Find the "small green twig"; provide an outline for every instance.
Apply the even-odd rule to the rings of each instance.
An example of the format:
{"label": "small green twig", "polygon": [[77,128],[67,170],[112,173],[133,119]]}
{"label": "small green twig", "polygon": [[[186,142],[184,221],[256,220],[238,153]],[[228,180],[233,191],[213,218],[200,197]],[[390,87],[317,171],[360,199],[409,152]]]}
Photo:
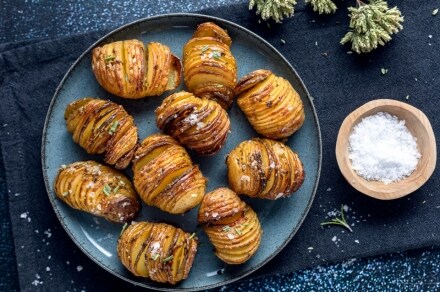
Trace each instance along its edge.
{"label": "small green twig", "polygon": [[343,205],[341,205],[341,218],[334,218],[330,220],[332,221],[328,221],[320,223],[321,226],[334,225],[338,225],[343,227],[347,229],[351,232],[353,232],[352,228],[348,224],[344,215],[344,212]]}

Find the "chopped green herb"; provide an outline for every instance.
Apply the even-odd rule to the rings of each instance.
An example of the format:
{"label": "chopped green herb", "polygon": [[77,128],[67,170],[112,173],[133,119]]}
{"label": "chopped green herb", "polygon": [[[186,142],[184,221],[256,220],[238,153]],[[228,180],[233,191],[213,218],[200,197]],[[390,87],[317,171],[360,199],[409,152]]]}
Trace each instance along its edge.
{"label": "chopped green herb", "polygon": [[235,232],[239,235],[242,235],[242,231],[236,228],[234,228]]}
{"label": "chopped green herb", "polygon": [[105,63],[109,63],[111,61],[115,60],[116,57],[113,55],[109,55],[104,58]]}
{"label": "chopped green herb", "polygon": [[209,47],[210,46],[206,45],[202,47],[201,50],[202,53],[206,52],[209,48]]}
{"label": "chopped green herb", "polygon": [[151,259],[155,261],[159,258],[159,254],[155,253],[157,254],[152,255]]}
{"label": "chopped green herb", "polygon": [[113,193],[115,193],[115,195],[118,191],[120,187],[118,185],[117,187],[113,189]]}
{"label": "chopped green herb", "polygon": [[191,240],[196,234],[197,233],[192,233],[192,235],[187,239]]}
{"label": "chopped green herb", "polygon": [[123,233],[124,232],[128,225],[128,223],[125,223],[123,226],[119,236],[120,237]]}
{"label": "chopped green herb", "polygon": [[172,260],[173,259],[173,255],[171,255],[168,257],[163,259],[162,262],[165,263]]}
{"label": "chopped green herb", "polygon": [[111,135],[113,135],[115,132],[119,124],[119,121],[115,120],[112,124],[108,133]]}
{"label": "chopped green herb", "polygon": [[439,10],[438,8],[437,8],[433,10],[432,15],[435,16],[438,14]]}
{"label": "chopped green herb", "polygon": [[381,69],[381,73],[382,75],[386,75],[388,73],[388,69],[382,68]]}
{"label": "chopped green herb", "polygon": [[112,188],[107,184],[105,184],[103,188],[103,191],[107,197],[108,196],[111,194],[112,190]]}
{"label": "chopped green herb", "polygon": [[343,227],[347,229],[351,232],[353,232],[353,231],[347,222],[344,215],[344,207],[345,206],[341,205],[341,218],[333,218],[331,221],[325,222],[320,223],[321,226],[332,225],[338,225]]}
{"label": "chopped green herb", "polygon": [[231,229],[231,227],[227,225],[225,226],[221,229],[225,232],[229,232]]}
{"label": "chopped green herb", "polygon": [[219,51],[214,51],[213,50],[212,55],[213,58],[218,60],[219,58],[220,60],[221,54]]}

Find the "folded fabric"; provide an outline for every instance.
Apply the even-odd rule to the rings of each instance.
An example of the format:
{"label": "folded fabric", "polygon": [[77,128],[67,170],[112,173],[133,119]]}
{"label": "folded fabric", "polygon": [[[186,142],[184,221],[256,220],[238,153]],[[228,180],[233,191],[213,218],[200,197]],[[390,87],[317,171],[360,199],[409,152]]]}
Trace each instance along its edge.
{"label": "folded fabric", "polygon": [[[440,29],[440,18],[431,16],[431,4],[405,0],[398,5],[405,16],[404,30],[387,46],[365,56],[347,53],[350,48],[340,46],[339,41],[347,29],[346,11],[340,11],[334,16],[319,17],[308,9],[297,11],[295,17],[280,25],[267,26],[264,22],[260,23],[244,4],[202,12],[233,21],[259,34],[280,50],[300,74],[314,99],[321,127],[323,143],[323,163],[320,183],[314,203],[300,230],[284,250],[270,262],[251,276],[257,276],[284,273],[329,262],[411,249],[440,244],[440,225],[436,221],[440,206],[436,183],[440,175],[436,170],[432,178],[419,190],[407,197],[392,201],[379,201],[362,195],[349,186],[338,170],[334,152],[337,132],[345,116],[360,105],[377,98],[390,98],[407,102],[421,109],[429,118],[437,135],[440,128],[440,110],[437,97],[440,80],[440,67],[437,62],[440,43],[436,34]],[[60,291],[86,290],[90,291],[134,289],[128,284],[100,268],[83,254],[74,244],[63,230],[50,205],[44,185],[41,168],[40,144],[45,116],[54,91],[67,70],[78,56],[105,32],[79,35],[44,41],[32,41],[0,45],[0,91],[2,95],[0,106],[0,137],[8,190],[10,210],[21,290],[56,288]],[[327,220],[342,205],[346,205],[346,216],[353,229],[351,233],[339,227],[321,228],[320,223]],[[381,68],[389,69],[386,75],[381,74]]]}

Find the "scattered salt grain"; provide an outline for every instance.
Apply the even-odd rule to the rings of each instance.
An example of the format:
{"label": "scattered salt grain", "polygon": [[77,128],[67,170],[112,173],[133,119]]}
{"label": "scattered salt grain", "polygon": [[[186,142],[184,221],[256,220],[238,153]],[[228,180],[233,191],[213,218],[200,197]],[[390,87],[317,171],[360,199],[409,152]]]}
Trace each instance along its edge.
{"label": "scattered salt grain", "polygon": [[358,244],[359,244],[359,240],[355,240],[354,242]]}
{"label": "scattered salt grain", "polygon": [[330,192],[332,190],[329,186],[329,188],[327,188],[327,192]]}
{"label": "scattered salt grain", "polygon": [[197,124],[196,129],[199,130],[205,126],[205,123],[201,122],[197,122]]}
{"label": "scattered salt grain", "polygon": [[46,271],[49,272],[50,271],[50,267],[46,267]]}
{"label": "scattered salt grain", "polygon": [[80,265],[78,265],[76,269],[77,269],[78,272],[81,272],[83,269],[84,268]]}
{"label": "scattered salt grain", "polygon": [[410,175],[416,168],[419,160],[421,156],[417,148],[416,140],[405,125],[405,121],[401,120],[399,121],[397,117],[385,112],[378,112],[377,114],[363,118],[361,122],[355,126],[349,138],[349,156],[353,168],[358,175],[368,180],[380,181],[387,184],[401,180]]}
{"label": "scattered salt grain", "polygon": [[240,181],[250,181],[250,177],[246,175],[242,175],[240,179],[242,180]]}
{"label": "scattered salt grain", "polygon": [[337,236],[333,236],[332,241],[335,242],[337,241]]}

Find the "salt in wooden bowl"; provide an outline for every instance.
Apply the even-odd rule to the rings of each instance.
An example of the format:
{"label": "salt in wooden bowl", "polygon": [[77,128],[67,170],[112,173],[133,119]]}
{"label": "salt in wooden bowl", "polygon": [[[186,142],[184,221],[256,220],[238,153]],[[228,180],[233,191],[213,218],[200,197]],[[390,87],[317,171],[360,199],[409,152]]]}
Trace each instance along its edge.
{"label": "salt in wooden bowl", "polygon": [[[341,172],[345,178],[355,189],[364,194],[377,199],[386,200],[396,199],[407,195],[419,189],[430,177],[435,169],[437,157],[436,144],[434,133],[431,125],[427,117],[423,112],[412,106],[399,101],[388,99],[379,99],[367,103],[355,110],[346,117],[341,126],[338,134],[336,146],[336,154],[337,162]],[[387,184],[379,181],[370,181],[365,179],[360,176],[352,169],[349,157],[349,137],[353,129],[363,118],[376,114],[379,112],[386,112],[397,117],[400,120],[405,120],[405,125],[416,139],[418,149],[421,155],[421,157],[416,168],[412,174],[400,181]]]}

